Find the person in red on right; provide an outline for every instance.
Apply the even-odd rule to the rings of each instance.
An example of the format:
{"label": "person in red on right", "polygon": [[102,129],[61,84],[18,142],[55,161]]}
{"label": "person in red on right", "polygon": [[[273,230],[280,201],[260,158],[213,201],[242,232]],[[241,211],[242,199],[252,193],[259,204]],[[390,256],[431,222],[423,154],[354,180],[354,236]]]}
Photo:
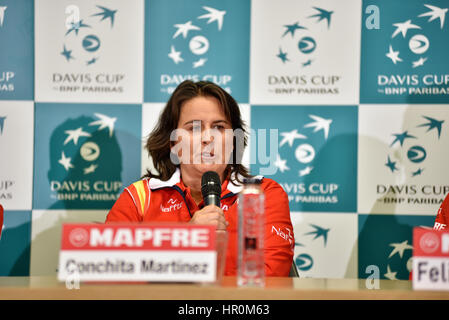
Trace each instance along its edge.
{"label": "person in red on right", "polygon": [[433,229],[436,230],[443,230],[447,229],[447,227],[449,220],[449,193],[448,193],[445,198],[438,211]]}
{"label": "person in red on right", "polygon": [[[433,229],[439,231],[448,229],[447,228],[447,227],[449,220],[449,193],[448,193],[442,203],[437,213]],[[409,280],[412,280],[412,272],[410,272],[409,276]]]}

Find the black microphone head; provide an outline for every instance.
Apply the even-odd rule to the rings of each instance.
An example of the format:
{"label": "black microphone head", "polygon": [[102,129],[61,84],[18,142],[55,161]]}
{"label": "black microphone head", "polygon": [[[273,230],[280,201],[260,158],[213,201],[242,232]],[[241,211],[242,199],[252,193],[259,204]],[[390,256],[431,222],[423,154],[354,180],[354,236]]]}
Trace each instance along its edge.
{"label": "black microphone head", "polygon": [[206,205],[210,204],[207,199],[211,196],[218,197],[218,201],[219,201],[221,193],[221,185],[219,176],[216,172],[212,171],[208,171],[203,174],[201,184],[201,190],[204,201],[205,199]]}

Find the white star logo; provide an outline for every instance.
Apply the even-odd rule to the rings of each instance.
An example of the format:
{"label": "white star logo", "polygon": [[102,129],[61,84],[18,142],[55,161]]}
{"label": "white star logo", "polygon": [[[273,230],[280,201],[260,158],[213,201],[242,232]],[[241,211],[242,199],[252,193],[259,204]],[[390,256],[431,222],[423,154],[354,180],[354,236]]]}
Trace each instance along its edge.
{"label": "white star logo", "polygon": [[180,51],[176,51],[173,45],[171,47],[171,52],[167,56],[173,60],[175,64],[179,64],[177,63],[184,61],[182,57],[181,58],[181,53]]}
{"label": "white star logo", "polygon": [[174,39],[180,35],[181,33],[184,39],[185,38],[186,38],[189,31],[192,30],[200,30],[202,29],[198,27],[194,25],[193,26],[191,21],[189,21],[184,24],[176,24],[173,26],[177,28],[177,30],[173,36],[173,40]]}
{"label": "white star logo", "polygon": [[223,23],[224,16],[226,13],[226,11],[221,11],[210,7],[204,6],[203,5],[203,9],[207,10],[209,13],[203,15],[197,18],[200,19],[205,19],[209,18],[209,21],[208,19],[207,24],[214,22],[212,21],[217,21],[218,26],[218,30],[221,30]]}
{"label": "white star logo", "polygon": [[109,133],[111,138],[112,137],[114,129],[114,125],[117,118],[112,118],[102,114],[98,113],[94,113],[96,117],[100,119],[101,120],[99,120],[89,123],[90,126],[97,125],[99,125],[100,126],[98,130],[101,130],[105,128],[109,128]]}
{"label": "white star logo", "polygon": [[8,8],[5,6],[0,6],[0,27],[4,26],[3,25],[4,17],[5,10]]}
{"label": "white star logo", "polygon": [[424,62],[428,59],[426,58],[422,58],[422,56],[419,60],[412,62],[413,64],[413,68],[420,67],[418,66],[423,66]]}
{"label": "white star logo", "polygon": [[282,132],[281,135],[283,138],[280,144],[280,146],[282,146],[286,143],[288,142],[288,143],[291,148],[295,139],[306,139],[307,137],[303,135],[298,133],[296,129],[290,132]]}
{"label": "white star logo", "polygon": [[408,240],[403,241],[405,242],[399,243],[391,243],[390,246],[394,247],[388,258],[391,258],[394,254],[398,253],[401,259],[403,257],[404,251],[408,249],[410,250],[414,249],[412,248],[414,247],[408,244]]}
{"label": "white star logo", "polygon": [[98,166],[99,165],[91,164],[92,165],[86,168],[84,168],[84,174],[86,175],[90,173],[93,173],[96,169]]}
{"label": "white star logo", "polygon": [[286,165],[286,160],[281,159],[279,155],[277,155],[277,158],[275,163],[274,164],[282,173],[286,170],[287,170],[291,169]]}
{"label": "white star logo", "polygon": [[392,272],[389,265],[387,265],[387,273],[383,275],[388,279],[391,280],[399,280],[396,277],[397,272]]}
{"label": "white star logo", "polygon": [[409,29],[421,29],[421,27],[417,25],[411,24],[411,20],[408,20],[408,21],[401,23],[396,23],[392,25],[396,27],[396,29],[392,35],[392,39],[393,38],[398,34],[401,33],[405,39],[408,28]]}
{"label": "white star logo", "polygon": [[430,22],[438,18],[440,19],[441,30],[443,28],[444,24],[445,15],[448,10],[448,8],[441,8],[434,6],[426,4],[423,5],[425,6],[431,10],[431,11],[424,13],[418,16],[419,17],[430,16],[428,22]]}
{"label": "white star logo", "polygon": [[397,55],[399,55],[399,51],[393,51],[393,49],[391,45],[389,47],[389,51],[386,55],[387,57],[391,59],[394,64],[396,64],[399,60],[399,62],[403,60]]}
{"label": "white star logo", "polygon": [[90,137],[92,135],[88,133],[83,131],[82,128],[82,127],[79,128],[75,130],[66,130],[65,133],[68,134],[68,135],[65,141],[64,140],[64,145],[65,145],[71,141],[73,141],[76,146],[78,142],[78,139],[82,136],[86,137]]}
{"label": "white star logo", "polygon": [[65,152],[62,152],[61,159],[57,161],[64,167],[67,172],[69,169],[70,168],[74,168],[74,167],[71,163],[71,158],[67,158],[64,153]]}
{"label": "white star logo", "polygon": [[193,68],[197,68],[203,66],[204,66],[204,65],[207,60],[208,59],[202,58],[199,59],[199,60],[193,63]]}
{"label": "white star logo", "polygon": [[306,175],[310,174],[313,169],[313,167],[308,166],[304,169],[299,171],[299,174],[301,177]]}
{"label": "white star logo", "polygon": [[313,127],[315,128],[313,132],[316,132],[320,130],[323,130],[326,141],[327,140],[329,132],[330,126],[333,120],[331,119],[325,119],[318,116],[313,115],[309,115],[310,119],[311,118],[316,121],[305,125],[304,127]]}

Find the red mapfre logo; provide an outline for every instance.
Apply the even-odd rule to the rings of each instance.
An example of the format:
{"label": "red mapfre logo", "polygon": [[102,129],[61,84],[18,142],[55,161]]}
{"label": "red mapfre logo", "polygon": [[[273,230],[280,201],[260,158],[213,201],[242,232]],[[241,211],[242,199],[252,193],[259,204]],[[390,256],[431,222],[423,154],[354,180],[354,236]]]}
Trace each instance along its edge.
{"label": "red mapfre logo", "polygon": [[215,250],[215,228],[212,226],[199,226],[183,224],[173,225],[158,224],[153,225],[149,224],[107,224],[103,225],[95,224],[64,224],[63,226],[61,250]]}
{"label": "red mapfre logo", "polygon": [[89,243],[89,234],[87,230],[83,228],[75,228],[70,231],[68,239],[69,239],[70,244],[74,246],[75,247],[82,247]]}
{"label": "red mapfre logo", "polygon": [[440,238],[435,234],[431,232],[427,232],[422,235],[420,240],[419,243],[421,249],[426,253],[432,253],[439,249],[440,243]]}
{"label": "red mapfre logo", "polygon": [[439,231],[431,229],[419,228],[414,228],[413,233],[413,245],[414,249],[413,256],[434,256],[436,257],[449,256],[449,230]]}

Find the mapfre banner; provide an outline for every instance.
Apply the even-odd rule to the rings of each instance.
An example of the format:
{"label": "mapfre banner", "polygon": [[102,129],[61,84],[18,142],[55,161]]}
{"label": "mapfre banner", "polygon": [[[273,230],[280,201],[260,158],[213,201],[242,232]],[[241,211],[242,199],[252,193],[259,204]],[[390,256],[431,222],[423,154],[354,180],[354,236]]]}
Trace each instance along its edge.
{"label": "mapfre banner", "polygon": [[217,257],[215,249],[215,229],[211,226],[197,226],[181,224],[67,224],[63,225],[61,251],[60,250],[58,278],[62,281],[75,279],[81,281],[147,281],[208,282],[215,281]]}
{"label": "mapfre banner", "polygon": [[445,290],[449,291],[449,230],[441,231],[437,231],[432,229],[418,228],[414,228],[413,235],[413,288],[416,290]]}

